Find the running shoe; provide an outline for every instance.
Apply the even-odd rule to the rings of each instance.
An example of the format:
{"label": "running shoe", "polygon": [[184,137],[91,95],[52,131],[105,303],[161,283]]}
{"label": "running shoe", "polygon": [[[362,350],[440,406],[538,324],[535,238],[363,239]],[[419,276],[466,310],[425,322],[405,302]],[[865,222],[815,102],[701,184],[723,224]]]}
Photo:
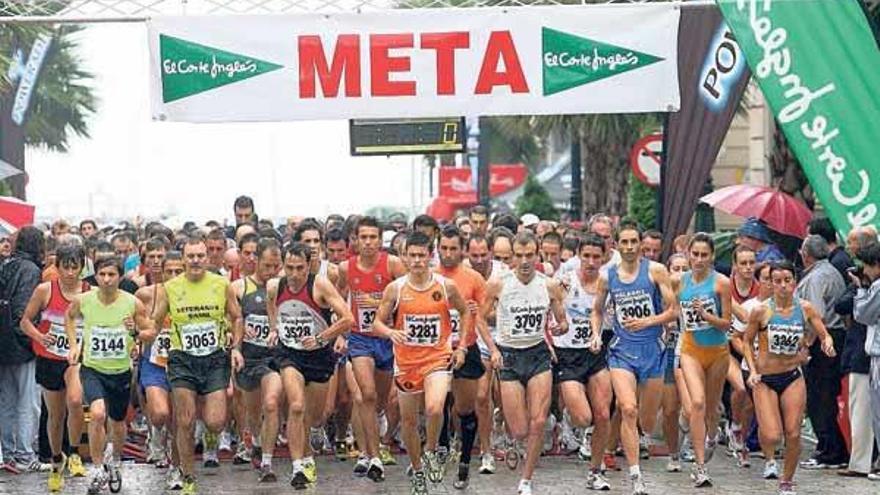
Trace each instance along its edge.
{"label": "running shoe", "polygon": [[168,471],[165,482],[166,490],[182,490],[184,483],[183,475],[179,467],[174,467]]}
{"label": "running shoe", "polygon": [[639,451],[640,459],[646,460],[650,458],[650,450],[651,440],[649,435],[641,435],[640,440],[639,447]]}
{"label": "running shoe", "polygon": [[711,461],[714,455],[715,450],[717,445],[717,440],[714,438],[710,438],[712,439],[707,438],[705,444],[705,464]]}
{"label": "running shoe", "polygon": [[309,436],[309,442],[311,447],[314,452],[318,454],[323,453],[323,450],[326,438],[326,433],[323,427],[310,427]]}
{"label": "running shoe", "polygon": [[303,471],[309,483],[312,484],[316,483],[318,478],[317,467],[314,458],[310,457],[303,460]]}
{"label": "running shoe", "polygon": [[425,451],[422,456],[422,459],[428,480],[436,484],[442,482],[444,471],[444,467],[439,458],[437,452],[433,451]]}
{"label": "running shoe", "polygon": [[605,476],[600,473],[602,472],[594,471],[588,475],[587,482],[587,488],[591,490],[606,491],[610,490],[610,484]]}
{"label": "running shoe", "polygon": [[383,465],[381,461],[377,456],[369,461],[369,467],[365,475],[370,479],[375,482],[380,482],[384,481],[385,477],[384,469]]}
{"label": "running shoe", "polygon": [[411,495],[428,495],[429,493],[428,486],[426,480],[426,476],[424,470],[418,470],[420,471],[415,471],[411,477]]}
{"label": "running shoe", "polygon": [[521,479],[518,486],[518,495],[533,495],[531,480]]}
{"label": "running shoe", "polygon": [[788,481],[783,481],[779,483],[778,495],[797,495],[796,488],[794,482]]}
{"label": "running shoe", "polygon": [[604,466],[603,471],[607,470],[611,470],[616,471],[620,470],[616,463],[615,455],[609,452],[606,452],[603,457],[602,465]]}
{"label": "running shoe", "polygon": [[750,458],[748,450],[743,449],[737,452],[737,466],[741,468],[750,468]]}
{"label": "running shoe", "polygon": [[708,471],[704,465],[698,464],[693,467],[691,474],[691,478],[696,488],[707,487],[712,487],[712,480],[708,473]]}
{"label": "running shoe", "polygon": [[236,448],[236,452],[233,458],[233,465],[242,465],[251,463],[253,459],[247,447],[244,442],[239,442]]}
{"label": "running shoe", "polygon": [[671,473],[674,472],[681,472],[682,468],[678,455],[672,455],[666,465],[666,471]]}
{"label": "running shoe", "polygon": [[465,463],[459,463],[458,471],[456,480],[454,480],[453,484],[454,488],[459,490],[463,490],[468,487],[469,483],[469,465]]}
{"label": "running shoe", "polygon": [[632,489],[632,495],[648,495],[647,488],[642,475],[638,474],[639,475],[631,475],[630,477]]}
{"label": "running shoe", "polygon": [[779,476],[779,472],[778,465],[774,458],[773,459],[765,461],[762,475],[764,479],[777,479]]}
{"label": "running shoe", "polygon": [[226,452],[228,453],[232,452],[232,436],[228,431],[224,429],[219,435],[218,440],[218,450],[222,452]]}
{"label": "running shoe", "polygon": [[262,464],[259,470],[258,479],[258,483],[273,483],[277,481],[277,477],[272,468],[271,464]]}
{"label": "running shoe", "polygon": [[219,468],[220,466],[217,449],[206,449],[203,458],[203,464],[205,468]]}
{"label": "running shoe", "polygon": [[87,473],[85,467],[81,458],[78,454],[74,453],[67,458],[67,465],[68,473],[73,477],[85,477]]}
{"label": "running shoe", "polygon": [[479,474],[494,474],[496,470],[495,459],[491,453],[485,452],[481,454],[481,464],[479,470]]}
{"label": "running shoe", "polygon": [[62,490],[64,485],[64,478],[63,476],[67,461],[67,457],[62,453],[62,459],[60,463],[52,466],[48,476],[47,487],[50,492],[57,492]]}
{"label": "running shoe", "polygon": [[589,461],[591,458],[591,436],[584,433],[582,442],[578,450],[578,458],[583,461]]}
{"label": "running shoe", "polygon": [[308,480],[301,464],[297,464],[293,469],[291,475],[290,484],[294,489],[298,490],[302,490],[308,488]]}
{"label": "running shoe", "polygon": [[259,446],[253,446],[250,454],[251,464],[254,468],[258,470],[261,464],[262,460],[262,448]]}
{"label": "running shoe", "polygon": [[379,458],[383,465],[397,465],[397,461],[395,457],[388,446],[384,444],[380,444],[379,449]]}
{"label": "running shoe", "polygon": [[53,466],[49,463],[44,463],[36,458],[29,460],[14,460],[14,468],[21,473],[31,472],[29,473],[45,472],[49,472]]}
{"label": "running shoe", "polygon": [[187,476],[183,479],[181,495],[196,495],[198,488],[197,483],[194,477],[190,475],[191,476]]}
{"label": "running shoe", "polygon": [[[343,462],[348,459],[348,451],[346,442],[344,441],[336,441],[334,449],[335,453],[335,457],[337,461]],[[381,449],[380,451],[380,457],[381,455]]]}
{"label": "running shoe", "polygon": [[370,460],[365,454],[361,454],[358,458],[353,470],[354,476],[365,477],[370,467]]}
{"label": "running shoe", "polygon": [[87,492],[88,495],[98,495],[102,493],[108,484],[107,470],[95,467],[93,471]]}

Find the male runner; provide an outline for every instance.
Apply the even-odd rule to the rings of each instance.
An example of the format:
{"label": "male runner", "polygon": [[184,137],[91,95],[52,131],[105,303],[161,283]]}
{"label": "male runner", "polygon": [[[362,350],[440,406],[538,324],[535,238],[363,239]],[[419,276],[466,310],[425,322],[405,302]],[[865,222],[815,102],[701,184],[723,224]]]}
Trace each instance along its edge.
{"label": "male runner", "polygon": [[615,336],[609,346],[608,360],[613,388],[622,417],[620,435],[629,469],[633,495],[646,495],[647,491],[639,464],[639,425],[646,432],[653,431],[662,395],[664,365],[663,326],[677,317],[677,302],[671,287],[668,272],[663,265],[642,258],[640,252],[641,232],[635,224],[623,223],[619,228],[617,245],[621,258],[621,263],[599,276],[591,319],[593,328],[600,328],[605,314],[606,299],[610,297],[613,310],[613,324]]}
{"label": "male runner", "polygon": [[[156,296],[156,307],[152,317],[158,327],[170,314],[171,326],[171,347],[166,368],[175,406],[176,438],[184,477],[183,495],[196,493],[196,481],[193,468],[193,430],[196,413],[196,399],[203,401],[202,416],[208,430],[216,434],[225,426],[227,414],[226,391],[230,376],[230,367],[240,370],[243,365],[243,358],[238,347],[243,335],[241,312],[236,296],[227,279],[207,270],[207,247],[203,238],[194,236],[187,239],[183,249],[185,273],[163,284]],[[228,318],[232,325],[233,348],[230,354],[226,350]]]}
{"label": "male runner", "polygon": [[[254,458],[259,457],[259,482],[275,482],[277,478],[272,468],[272,457],[279,426],[278,410],[282,391],[282,385],[272,341],[267,306],[267,283],[279,272],[281,264],[281,251],[276,240],[264,237],[257,243],[256,256],[257,262],[255,272],[232,283],[232,289],[241,307],[244,326],[244,335],[241,346],[244,365],[235,375],[236,388],[240,389],[247,412],[247,422],[253,434]],[[245,443],[240,440],[239,447]],[[266,450],[261,449],[265,444]]]}
{"label": "male runner", "polygon": [[[166,317],[153,342],[142,346],[141,357],[139,368],[139,383],[145,398],[147,414],[151,424],[150,448],[149,459],[153,459],[158,467],[168,466],[167,453],[168,434],[171,433],[171,465],[166,478],[166,489],[177,490],[182,488],[183,482],[177,450],[173,437],[171,416],[172,412],[169,383],[166,372],[168,353],[171,346],[170,323]],[[151,278],[154,283],[139,289],[135,295],[152,314],[155,307],[157,293],[161,284],[183,273],[184,267],[182,256],[179,251],[170,251],[163,254],[161,277]]]}
{"label": "male runner", "polygon": [[577,271],[567,272],[561,281],[565,292],[564,304],[570,332],[553,338],[557,360],[554,377],[560,388],[561,399],[569,413],[573,427],[586,428],[592,422],[594,427],[591,439],[591,466],[586,487],[595,490],[610,490],[610,484],[601,471],[604,450],[610,431],[610,403],[612,395],[611,385],[602,338],[602,327],[594,330],[591,316],[601,267],[605,263],[606,247],[603,239],[590,233],[579,246],[580,267]]}
{"label": "male runner", "polygon": [[[89,406],[90,421],[88,427],[90,453],[93,465],[88,494],[93,495],[101,493],[113,477],[118,480],[126,429],[125,417],[129,406],[132,363],[131,353],[136,339],[146,343],[155,339],[155,331],[143,304],[132,295],[119,290],[119,283],[124,273],[121,258],[112,257],[97,260],[95,266],[98,289],[80,295],[71,301],[65,316],[65,328],[70,347],[68,363],[73,366],[82,361],[80,371],[84,400]],[[106,444],[106,421],[109,416],[113,448],[112,460],[103,458]],[[83,322],[82,347],[77,340],[77,321],[81,317]]]}
{"label": "male runner", "polygon": [[[315,276],[309,272],[311,249],[300,243],[294,243],[284,251],[284,276],[270,281],[267,286],[268,312],[272,338],[281,342],[276,356],[288,405],[287,427],[288,445],[293,465],[290,484],[296,489],[303,489],[316,482],[317,474],[315,462],[312,456],[303,456],[306,447],[305,434],[308,428],[321,425],[329,380],[336,368],[336,359],[333,353],[332,343],[338,335],[350,329],[354,319],[347,305],[328,278]],[[331,324],[331,312],[337,316],[336,321]]]}
{"label": "male runner", "polygon": [[551,311],[558,324],[549,328],[552,334],[558,336],[568,331],[568,325],[562,301],[564,295],[559,283],[537,272],[535,266],[538,261],[538,243],[533,233],[525,231],[516,235],[512,242],[512,270],[489,281],[485,301],[481,309],[483,318],[488,318],[495,312],[498,331],[496,341],[498,348],[492,355],[492,365],[498,370],[501,383],[501,398],[506,424],[515,440],[521,441],[527,438],[527,452],[518,491],[520,495],[532,495],[531,479],[542,449],[544,424],[548,415],[552,388],[551,355],[545,336]]}
{"label": "male runner", "polygon": [[[423,461],[428,472],[426,477],[436,484],[442,481],[443,467],[436,453],[444,414],[443,409],[449,389],[449,368],[460,369],[466,358],[466,343],[463,339],[453,353],[450,337],[452,332],[451,308],[455,310],[464,329],[471,326],[472,314],[453,281],[431,272],[429,265],[432,258],[431,240],[424,232],[416,231],[407,237],[405,252],[409,273],[386,286],[374,323],[374,330],[378,336],[390,339],[394,345],[395,369],[395,383],[400,393],[401,431],[413,470],[411,494],[416,495],[427,495],[428,491]],[[424,410],[426,425],[425,451],[423,456],[418,426],[418,415],[420,409]],[[393,328],[384,322],[393,317]]]}
{"label": "male runner", "polygon": [[492,340],[484,321],[477,319],[478,310],[485,300],[486,283],[479,273],[462,265],[464,241],[459,228],[449,225],[440,232],[439,253],[440,266],[434,271],[455,283],[458,291],[467,303],[470,324],[465,326],[460,314],[454,309],[450,309],[452,331],[451,342],[454,349],[460,345],[466,351],[466,358],[463,366],[453,372],[452,390],[455,411],[458,416],[461,433],[461,454],[457,478],[453,483],[455,488],[464,489],[468,486],[471,454],[478,430],[478,419],[475,413],[475,404],[480,380],[485,373],[477,340],[477,331],[484,341]]}
{"label": "male runner", "polygon": [[[24,333],[32,339],[32,347],[36,356],[36,381],[43,389],[43,397],[48,412],[47,431],[52,457],[52,468],[48,477],[48,491],[60,491],[64,486],[63,474],[66,466],[71,476],[83,477],[86,473],[76,448],[80,443],[83,424],[82,387],[79,376],[79,364],[68,365],[68,357],[70,346],[64,325],[65,314],[71,301],[91,288],[88,284],[80,281],[80,274],[85,261],[85,250],[80,244],[62,243],[56,250],[56,264],[59,276],[58,280],[41,283],[35,290],[23,313],[20,325]],[[70,452],[62,452],[65,415],[67,419],[68,436]],[[78,341],[82,335],[82,321],[76,321]],[[37,326],[33,322],[37,316],[41,317]]]}
{"label": "male runner", "polygon": [[[478,381],[475,404],[478,421],[478,429],[481,457],[481,464],[479,470],[480,474],[493,474],[496,469],[491,440],[494,423],[492,405],[494,373],[485,373]],[[473,234],[468,241],[467,261],[471,268],[476,271],[487,281],[494,276],[499,276],[502,271],[507,270],[507,266],[497,261],[493,260],[489,250],[489,242],[482,234]],[[477,342],[484,368],[491,369],[492,365],[490,358],[495,339],[495,319],[493,314],[490,319],[485,320],[490,337],[486,339],[480,335]],[[495,402],[500,405],[500,396]]]}
{"label": "male runner", "polygon": [[384,480],[384,468],[379,456],[379,431],[377,413],[384,408],[390,387],[393,358],[391,341],[373,336],[373,325],[378,305],[386,286],[393,280],[405,274],[406,269],[400,259],[380,251],[381,231],[378,221],[372,217],[366,216],[358,219],[354,231],[357,237],[358,254],[341,263],[339,267],[340,287],[350,290],[351,310],[355,320],[348,344],[348,350],[355,382],[360,393],[354,393],[355,407],[353,414],[357,414],[362,425],[363,437],[358,439],[358,443],[365,455],[359,459],[354,474],[365,475],[376,482]]}

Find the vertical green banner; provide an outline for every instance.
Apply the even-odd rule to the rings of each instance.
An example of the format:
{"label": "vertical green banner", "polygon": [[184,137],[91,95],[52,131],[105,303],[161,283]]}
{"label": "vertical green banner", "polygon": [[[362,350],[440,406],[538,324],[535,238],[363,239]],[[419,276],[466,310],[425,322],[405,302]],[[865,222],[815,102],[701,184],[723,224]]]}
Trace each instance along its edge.
{"label": "vertical green banner", "polygon": [[855,226],[872,224],[880,228],[880,52],[858,0],[717,0],[728,25],[732,28],[765,97],[819,199],[838,231],[844,234]]}

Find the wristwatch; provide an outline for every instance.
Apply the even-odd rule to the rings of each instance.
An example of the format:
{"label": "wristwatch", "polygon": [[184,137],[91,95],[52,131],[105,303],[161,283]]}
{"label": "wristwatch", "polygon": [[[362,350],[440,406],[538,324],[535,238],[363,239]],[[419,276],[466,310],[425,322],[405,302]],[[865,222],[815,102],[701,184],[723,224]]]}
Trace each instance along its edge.
{"label": "wristwatch", "polygon": [[315,338],[316,342],[319,347],[325,347],[327,343],[326,342],[321,336],[319,333]]}

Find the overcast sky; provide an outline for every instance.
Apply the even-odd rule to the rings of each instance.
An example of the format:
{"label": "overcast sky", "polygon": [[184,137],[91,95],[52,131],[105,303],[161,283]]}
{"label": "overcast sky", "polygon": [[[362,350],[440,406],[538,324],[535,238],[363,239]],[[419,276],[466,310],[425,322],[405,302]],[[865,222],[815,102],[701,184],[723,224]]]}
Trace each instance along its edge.
{"label": "overcast sky", "polygon": [[411,187],[413,162],[421,169],[420,158],[350,158],[347,121],[241,124],[190,124],[153,122],[150,117],[146,26],[142,24],[92,25],[81,36],[80,52],[89,71],[96,75],[93,85],[100,101],[98,110],[90,122],[91,139],[72,138],[69,154],[29,151],[26,158],[29,175],[28,200],[37,206],[37,217],[62,217],[75,222],[87,216],[122,218],[141,214],[150,218],[169,213],[181,219],[231,218],[233,198],[242,193],[254,196],[260,215],[278,218],[294,214],[323,216],[332,212],[351,213],[376,205],[396,205],[408,210],[413,201],[425,205],[418,193],[426,187]]}

